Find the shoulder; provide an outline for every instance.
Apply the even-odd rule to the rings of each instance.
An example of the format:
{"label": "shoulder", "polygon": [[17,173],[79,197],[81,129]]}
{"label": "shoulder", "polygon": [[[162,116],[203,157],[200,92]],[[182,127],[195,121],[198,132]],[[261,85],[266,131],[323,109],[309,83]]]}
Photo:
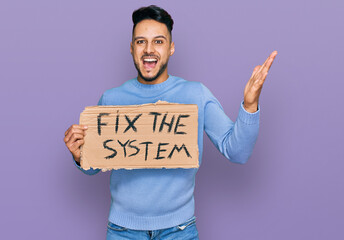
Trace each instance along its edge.
{"label": "shoulder", "polygon": [[201,82],[195,81],[189,81],[184,79],[180,77],[173,77],[175,78],[174,82],[175,80],[176,87],[181,87],[185,90],[192,90],[197,92],[199,91],[203,91],[204,86]]}
{"label": "shoulder", "polygon": [[213,97],[213,95],[203,83],[196,81],[188,81],[181,78],[177,78],[175,82],[177,82],[176,83],[173,88],[174,98],[173,96],[175,102],[186,103],[197,103],[201,109],[208,101],[210,101]]}
{"label": "shoulder", "polygon": [[184,90],[193,95],[197,95],[201,97],[206,100],[206,99],[213,98],[213,94],[212,93],[203,83],[196,81],[189,81],[182,79],[184,81],[180,83],[180,84],[183,90]]}
{"label": "shoulder", "polygon": [[125,91],[125,89],[131,88],[130,87],[130,85],[132,85],[134,80],[136,79],[132,79],[130,80],[129,80],[125,82],[121,85],[107,90],[104,92],[104,95],[110,95],[114,93],[119,93]]}
{"label": "shoulder", "polygon": [[121,85],[117,87],[112,88],[105,91],[102,95],[100,100],[99,101],[99,105],[113,105],[116,101],[117,99],[121,99],[126,96],[127,90],[128,89],[130,89],[130,86],[134,80],[135,79],[132,79],[125,82]]}

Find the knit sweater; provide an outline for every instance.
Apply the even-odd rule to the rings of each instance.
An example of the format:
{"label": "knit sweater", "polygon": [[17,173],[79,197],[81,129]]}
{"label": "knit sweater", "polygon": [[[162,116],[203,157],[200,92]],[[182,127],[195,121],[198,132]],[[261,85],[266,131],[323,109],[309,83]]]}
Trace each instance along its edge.
{"label": "knit sweater", "polygon": [[[203,147],[203,130],[207,135],[221,153],[232,162],[243,164],[247,161],[251,154],[258,134],[259,124],[259,110],[254,113],[246,112],[241,102],[237,119],[234,123],[224,112],[219,102],[205,86],[198,82],[187,81],[181,78],[169,75],[167,80],[159,84],[150,85],[140,83],[137,78],[129,80],[122,85],[105,91],[99,101],[98,105],[135,105],[149,103],[154,103],[160,100],[173,103],[198,104],[198,137],[199,163],[201,167]],[[180,224],[191,218],[194,214],[194,198],[195,176],[198,170],[197,168],[187,169],[178,168],[176,169],[138,169],[128,170],[124,169],[112,170],[110,180],[111,206],[108,220],[113,223],[130,229],[143,230],[154,230],[172,227]],[[98,173],[100,169],[83,170],[76,164],[79,169],[85,173],[91,175]]]}

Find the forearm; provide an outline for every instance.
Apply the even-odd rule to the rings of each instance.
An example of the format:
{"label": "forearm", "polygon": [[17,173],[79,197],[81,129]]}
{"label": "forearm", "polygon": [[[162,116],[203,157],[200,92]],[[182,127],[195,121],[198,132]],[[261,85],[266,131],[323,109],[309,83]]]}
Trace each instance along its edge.
{"label": "forearm", "polygon": [[219,151],[229,160],[236,163],[246,163],[252,152],[258,135],[259,125],[259,116],[260,112],[259,108],[255,113],[250,113],[245,110],[242,102],[241,104],[236,122],[231,121],[219,107],[219,105],[215,103],[209,103],[207,109],[206,132]]}
{"label": "forearm", "polygon": [[259,115],[260,113],[259,108],[256,112],[252,113],[247,112],[243,107],[241,104],[237,120],[234,124],[233,129],[225,137],[222,145],[224,154],[230,161],[243,164],[247,162],[252,153],[254,146],[258,136],[259,128]]}

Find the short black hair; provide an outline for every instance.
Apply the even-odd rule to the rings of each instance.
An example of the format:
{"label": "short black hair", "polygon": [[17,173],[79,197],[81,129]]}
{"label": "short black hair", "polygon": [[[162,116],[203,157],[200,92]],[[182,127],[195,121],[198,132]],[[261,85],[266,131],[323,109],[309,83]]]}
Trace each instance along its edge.
{"label": "short black hair", "polygon": [[146,7],[142,7],[134,11],[132,15],[133,27],[132,33],[134,33],[134,30],[137,24],[143,20],[150,19],[157,21],[166,25],[172,39],[172,31],[174,22],[169,13],[163,9],[155,5],[151,5]]}

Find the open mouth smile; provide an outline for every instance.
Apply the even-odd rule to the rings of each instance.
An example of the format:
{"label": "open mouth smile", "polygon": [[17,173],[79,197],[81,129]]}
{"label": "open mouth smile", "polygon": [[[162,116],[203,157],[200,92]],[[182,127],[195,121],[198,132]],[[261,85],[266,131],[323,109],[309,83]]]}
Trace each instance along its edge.
{"label": "open mouth smile", "polygon": [[146,70],[150,70],[154,68],[155,68],[156,65],[158,61],[158,58],[157,57],[153,57],[149,56],[150,57],[143,57],[142,62],[143,60],[143,65]]}

